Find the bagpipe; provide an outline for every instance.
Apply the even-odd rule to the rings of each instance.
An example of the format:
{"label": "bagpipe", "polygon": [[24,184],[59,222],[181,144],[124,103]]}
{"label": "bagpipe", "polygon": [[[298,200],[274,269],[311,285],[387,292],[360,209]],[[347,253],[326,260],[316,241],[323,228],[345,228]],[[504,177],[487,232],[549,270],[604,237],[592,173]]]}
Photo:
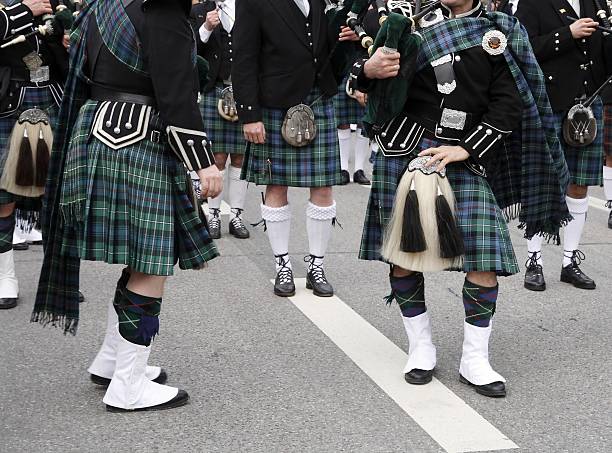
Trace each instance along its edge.
{"label": "bagpipe", "polygon": [[34,27],[30,32],[19,35],[4,44],[0,45],[2,49],[25,42],[32,36],[37,36],[43,38],[62,36],[71,29],[75,18],[80,10],[82,4],[82,0],[76,0],[73,2],[70,0],[65,0],[64,3],[57,6],[54,14],[46,14],[42,16],[42,24]]}
{"label": "bagpipe", "polygon": [[[606,0],[606,3],[602,3],[598,0],[593,0],[597,11],[596,14],[600,23],[596,28],[603,33],[604,37],[612,34],[612,0]],[[570,16],[566,16],[567,19],[574,22],[580,19]]]}

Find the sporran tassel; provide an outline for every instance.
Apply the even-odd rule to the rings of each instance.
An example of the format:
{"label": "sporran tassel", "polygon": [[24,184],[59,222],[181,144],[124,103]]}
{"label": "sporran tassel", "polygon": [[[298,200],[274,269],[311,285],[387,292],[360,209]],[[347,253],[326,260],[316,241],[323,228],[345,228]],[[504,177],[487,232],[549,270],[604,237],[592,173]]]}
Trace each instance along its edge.
{"label": "sporran tassel", "polygon": [[46,179],[48,170],[50,155],[50,151],[45,140],[42,128],[39,131],[39,137],[38,144],[36,150],[36,176],[35,185],[38,187],[44,187],[46,183]]}
{"label": "sporran tassel", "polygon": [[455,217],[449,203],[438,186],[438,194],[435,202],[436,218],[439,237],[440,249],[440,258],[455,258],[464,254],[464,248],[463,237],[459,228],[456,222]]}
{"label": "sporran tassel", "polygon": [[27,128],[24,128],[23,135],[19,149],[19,154],[16,168],[15,181],[17,185],[24,186],[32,186],[34,183],[34,167],[33,154],[27,130]]}
{"label": "sporran tassel", "polygon": [[419,208],[419,202],[417,193],[415,189],[415,184],[413,180],[410,189],[405,200],[401,241],[401,251],[409,253],[416,253],[426,251],[427,245],[420,217]]}

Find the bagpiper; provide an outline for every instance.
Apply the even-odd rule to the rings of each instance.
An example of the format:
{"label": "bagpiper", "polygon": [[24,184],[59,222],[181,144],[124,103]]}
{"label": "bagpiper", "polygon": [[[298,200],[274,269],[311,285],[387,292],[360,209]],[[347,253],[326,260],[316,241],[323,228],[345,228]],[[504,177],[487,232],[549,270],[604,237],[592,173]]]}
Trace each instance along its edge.
{"label": "bagpiper", "polygon": [[358,64],[357,86],[369,95],[366,120],[380,147],[373,171],[372,185],[359,258],[389,262],[391,292],[386,301],[398,303],[409,342],[408,361],[404,370],[406,382],[420,386],[431,381],[437,361],[429,314],[425,302],[425,272],[452,270],[466,273],[462,294],[465,312],[463,349],[459,367],[460,380],[487,397],[505,397],[507,380],[490,365],[489,343],[498,296],[498,278],[519,272],[506,221],[518,216],[528,237],[543,232],[556,240],[560,226],[569,216],[563,198],[568,175],[555,132],[552,111],[545,94],[544,82],[527,37],[514,18],[499,12],[486,12],[479,0],[446,0],[424,3],[422,11],[408,10],[411,20],[395,13],[389,16],[377,37],[372,57]]}
{"label": "bagpiper", "polygon": [[[585,109],[588,119],[584,124],[592,123],[594,129],[583,130],[579,114],[574,123],[571,119],[577,107],[593,95],[612,72],[612,40],[600,31],[596,3],[600,0],[520,0],[516,15],[529,34],[534,51],[546,79],[546,88],[555,116],[560,138],[571,177],[566,200],[573,219],[565,226],[563,238],[563,257],[560,280],[581,289],[594,290],[597,284],[579,266],[586,256],[579,248],[589,206],[588,187],[602,184],[603,136],[602,132],[602,102],[599,96],[591,98],[592,104]],[[525,288],[535,291],[546,290],[541,249],[543,237],[535,236],[528,244],[528,257],[524,282]],[[579,136],[584,132],[590,133],[590,140]],[[591,135],[596,128],[599,132]]]}
{"label": "bagpiper", "polygon": [[147,365],[152,341],[159,330],[159,317],[166,278],[171,276],[177,263],[183,269],[200,269],[219,254],[208,232],[205,217],[194,195],[187,169],[196,172],[200,178],[203,196],[216,196],[221,190],[222,181],[205,134],[197,102],[199,87],[196,65],[196,45],[189,19],[191,1],[133,0],[90,0],[79,15],[71,36],[70,70],[61,107],[54,152],[51,159],[43,228],[46,239],[44,259],[32,321],[61,327],[65,332],[76,333],[79,312],[78,291],[80,260],[91,260],[126,266],[117,282],[113,300],[109,306],[106,331],[102,346],[88,370],[94,383],[107,386],[103,401],[109,411],[155,410],[180,406],[188,402],[187,392],[164,384],[168,376],[161,368]]}

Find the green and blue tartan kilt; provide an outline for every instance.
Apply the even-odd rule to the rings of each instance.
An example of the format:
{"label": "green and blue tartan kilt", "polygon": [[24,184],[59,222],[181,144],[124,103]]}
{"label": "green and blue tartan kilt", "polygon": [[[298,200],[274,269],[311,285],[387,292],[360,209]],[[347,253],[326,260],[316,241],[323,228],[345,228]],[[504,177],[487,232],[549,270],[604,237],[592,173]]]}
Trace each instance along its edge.
{"label": "green and blue tartan kilt", "polygon": [[[11,133],[16,122],[23,111],[33,108],[38,108],[45,111],[48,115],[50,120],[50,124],[53,130],[57,121],[59,108],[56,103],[49,87],[27,87],[25,92],[23,101],[19,109],[8,117],[0,118],[0,175],[3,173],[7,150],[10,140]],[[41,203],[39,198],[31,198],[19,196],[0,190],[0,205],[16,202],[16,208],[23,212],[32,211],[37,211],[40,207]]]}
{"label": "green and blue tartan kilt", "polygon": [[[514,275],[520,271],[515,255],[506,221],[502,212],[486,179],[473,173],[460,163],[447,165],[447,177],[456,197],[456,213],[458,225],[462,232],[465,246],[465,255],[462,269],[451,269],[466,272],[494,272],[500,276]],[[397,185],[407,166],[414,156],[408,156],[387,158],[379,152],[373,170],[371,191],[362,236],[359,258],[366,260],[383,260],[380,252],[385,229],[391,217]],[[433,147],[441,146],[440,142],[424,138],[415,152]]]}
{"label": "green and blue tartan kilt", "polygon": [[173,275],[173,268],[177,261],[182,269],[198,269],[219,254],[209,235],[206,223],[199,207],[194,207],[191,183],[185,168],[165,143],[154,143],[147,138],[135,144],[116,150],[109,147],[90,134],[98,102],[88,100],[80,110],[73,132],[65,166],[60,205],[63,220],[68,228],[74,228],[79,258],[125,265],[136,271],[151,275]]}
{"label": "green and blue tartan kilt", "polygon": [[333,99],[337,126],[353,124],[357,124],[359,128],[362,128],[362,122],[365,112],[365,108],[360,105],[355,99],[349,97],[346,92],[346,85],[348,78],[348,74],[339,86],[338,89],[338,93]]}
{"label": "green and blue tartan kilt", "polygon": [[565,116],[565,113],[555,113],[555,119],[558,129],[560,140],[564,153],[571,178],[571,183],[583,186],[594,186],[601,185],[603,181],[603,150],[604,144],[603,105],[600,99],[592,105],[593,112],[597,121],[597,126],[598,132],[594,141],[591,145],[584,147],[574,147],[567,144],[563,138],[562,127]]}
{"label": "green and blue tartan kilt", "polygon": [[217,106],[221,91],[224,87],[222,83],[210,91],[202,94],[200,105],[201,114],[204,122],[204,130],[211,141],[212,151],[215,153],[238,154],[244,154],[246,147],[246,142],[243,134],[242,127],[239,121],[231,122],[224,119],[219,115]]}
{"label": "green and blue tartan kilt", "polygon": [[257,145],[251,143],[247,148],[243,164],[241,178],[259,185],[276,185],[298,187],[325,187],[339,184],[342,182],[337,131],[332,99],[319,98],[319,90],[313,90],[304,102],[309,105],[316,100],[312,107],[315,117],[317,132],[315,139],[311,144],[300,148],[291,146],[284,141],[281,134],[281,128],[286,110],[263,108],[263,121],[266,132],[266,143]]}
{"label": "green and blue tartan kilt", "polygon": [[612,156],[612,104],[605,104],[604,107],[603,133],[604,152],[606,156]]}

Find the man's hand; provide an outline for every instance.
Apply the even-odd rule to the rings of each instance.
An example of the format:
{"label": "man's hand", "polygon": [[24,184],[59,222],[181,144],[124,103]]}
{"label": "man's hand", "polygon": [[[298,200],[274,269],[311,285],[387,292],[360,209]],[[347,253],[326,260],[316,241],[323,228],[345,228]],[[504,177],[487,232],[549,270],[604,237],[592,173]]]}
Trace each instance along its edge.
{"label": "man's hand", "polygon": [[204,23],[204,27],[209,31],[213,31],[220,23],[220,19],[219,15],[218,10],[214,10],[207,13],[205,22]]}
{"label": "man's hand", "polygon": [[583,18],[576,21],[570,25],[570,30],[574,39],[579,39],[591,36],[596,30],[599,23],[590,18]]}
{"label": "man's hand", "polygon": [[223,178],[221,173],[215,164],[214,164],[206,168],[198,170],[197,173],[200,181],[202,197],[214,198],[220,194],[223,188]]}
{"label": "man's hand", "polygon": [[44,14],[48,14],[53,13],[53,11],[49,0],[23,0],[23,4],[29,8],[35,17],[40,16]]}
{"label": "man's hand", "polygon": [[359,37],[358,36],[350,27],[344,26],[343,26],[339,34],[339,41],[359,41]]}
{"label": "man's hand", "polygon": [[357,101],[362,107],[365,107],[367,103],[367,94],[357,90],[354,93],[354,97]]}
{"label": "man's hand", "polygon": [[426,149],[419,153],[419,156],[433,156],[431,160],[428,162],[428,166],[431,167],[438,163],[436,170],[441,172],[449,163],[456,162],[466,161],[470,156],[468,152],[463,148],[459,146],[449,146],[445,145],[439,147]]}
{"label": "man's hand", "polygon": [[265,143],[266,135],[264,123],[260,121],[261,122],[249,123],[243,125],[244,136],[247,141],[256,144],[261,144]]}
{"label": "man's hand", "polygon": [[400,68],[400,54],[396,50],[389,53],[381,47],[377,49],[375,53],[367,60],[364,66],[364,73],[367,79],[382,79],[391,78],[397,76]]}
{"label": "man's hand", "polygon": [[70,38],[69,34],[64,34],[62,38],[62,43],[64,47],[68,52],[70,48]]}

